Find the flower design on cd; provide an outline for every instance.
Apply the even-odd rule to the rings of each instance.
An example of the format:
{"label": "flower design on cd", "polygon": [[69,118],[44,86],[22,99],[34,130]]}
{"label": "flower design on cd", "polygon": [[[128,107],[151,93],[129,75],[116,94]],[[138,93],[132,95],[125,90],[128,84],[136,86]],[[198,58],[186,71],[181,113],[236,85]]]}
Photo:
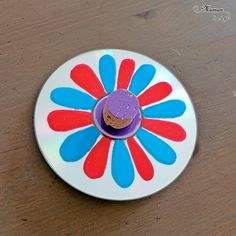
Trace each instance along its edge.
{"label": "flower design on cd", "polygon": [[[139,174],[143,180],[148,181],[152,179],[154,175],[154,168],[147,154],[151,156],[158,162],[167,165],[175,163],[177,156],[174,148],[164,141],[167,139],[177,142],[185,141],[186,135],[184,128],[175,122],[169,120],[183,115],[186,109],[186,105],[183,101],[176,99],[165,100],[172,91],[172,87],[169,83],[161,81],[151,86],[149,86],[156,73],[156,68],[150,64],[144,64],[136,68],[134,59],[126,59],[122,60],[117,71],[115,59],[110,55],[103,55],[99,60],[98,66],[99,72],[99,78],[90,66],[86,64],[78,64],[71,70],[70,77],[80,88],[63,87],[55,88],[51,93],[51,100],[58,105],[66,108],[50,112],[47,117],[50,128],[57,132],[65,132],[75,130],[72,134],[70,133],[60,146],[59,152],[62,159],[66,162],[75,162],[84,159],[83,170],[86,176],[91,179],[95,179],[103,177],[108,162],[108,158],[111,158],[111,165],[107,171],[111,171],[111,176],[119,187],[124,188],[131,186],[135,178],[135,173]],[[115,129],[104,124],[104,109],[109,98],[113,94],[122,90],[127,95],[137,100],[139,112],[137,116],[125,127],[119,128],[117,134]],[[101,123],[93,121],[101,119]],[[131,109],[128,103],[127,110]]]}

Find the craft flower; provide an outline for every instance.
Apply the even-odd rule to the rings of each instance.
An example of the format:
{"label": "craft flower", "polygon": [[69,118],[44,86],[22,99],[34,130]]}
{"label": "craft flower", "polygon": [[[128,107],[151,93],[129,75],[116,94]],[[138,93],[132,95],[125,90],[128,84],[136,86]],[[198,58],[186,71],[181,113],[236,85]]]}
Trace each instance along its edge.
{"label": "craft flower", "polygon": [[[51,129],[58,132],[66,132],[72,130],[76,131],[67,137],[61,145],[59,152],[63,160],[67,162],[74,162],[85,158],[83,166],[84,173],[91,179],[99,178],[103,176],[107,165],[109,156],[111,156],[111,173],[114,180],[120,187],[125,188],[131,186],[135,178],[135,171],[134,166],[143,180],[147,181],[152,179],[154,175],[154,168],[146,153],[148,153],[157,161],[163,164],[170,165],[176,161],[176,153],[174,149],[162,139],[162,137],[177,142],[183,141],[186,137],[186,131],[178,124],[165,119],[175,118],[183,115],[186,109],[185,103],[180,100],[166,100],[162,102],[172,91],[171,85],[166,82],[159,82],[146,89],[151,82],[156,72],[156,68],[150,64],[143,64],[139,68],[135,68],[135,61],[132,59],[123,59],[117,73],[115,59],[109,55],[105,55],[100,58],[98,67],[99,70],[100,80],[93,70],[87,64],[80,64],[76,66],[71,70],[70,77],[80,88],[80,90],[68,87],[61,87],[54,89],[51,93],[51,100],[57,104],[67,108],[68,109],[54,110],[48,116],[48,123]],[[95,105],[98,100],[117,89],[127,89],[137,97],[143,114],[141,125],[135,135],[127,138],[114,140],[102,134],[94,124],[93,119],[93,110]]]}

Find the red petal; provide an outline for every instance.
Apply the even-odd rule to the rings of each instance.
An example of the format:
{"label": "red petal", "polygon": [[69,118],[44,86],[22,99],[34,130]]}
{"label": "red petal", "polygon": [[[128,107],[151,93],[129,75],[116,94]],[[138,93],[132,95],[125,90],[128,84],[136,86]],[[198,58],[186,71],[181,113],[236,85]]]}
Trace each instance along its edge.
{"label": "red petal", "polygon": [[92,149],[88,155],[84,163],[84,171],[88,177],[94,179],[103,176],[106,166],[108,157],[109,149],[111,141],[112,140],[106,137],[103,137]]}
{"label": "red petal", "polygon": [[97,98],[99,98],[105,95],[106,94],[104,89],[102,85],[94,72],[88,65],[84,64],[79,64],[72,69],[71,72],[70,76],[73,81],[78,85],[89,93],[93,96]]}
{"label": "red petal", "polygon": [[181,126],[176,123],[168,121],[157,120],[153,119],[143,119],[142,123],[142,127],[156,134],[171,140],[176,141],[182,141],[186,138],[186,134],[185,130]]}
{"label": "red petal", "polygon": [[137,170],[140,176],[145,180],[150,180],[152,179],[154,174],[154,170],[152,164],[143,150],[140,146],[135,140],[134,138],[129,138],[127,141],[130,151],[131,154]]}
{"label": "red petal", "polygon": [[161,82],[152,86],[141,94],[138,98],[141,107],[142,106],[148,105],[150,104],[161,100],[168,96],[172,91],[172,88],[170,84],[166,82]]}
{"label": "red petal", "polygon": [[135,61],[131,59],[124,59],[121,63],[119,70],[118,77],[117,89],[127,89],[128,87],[132,76],[135,68]]}
{"label": "red petal", "polygon": [[78,128],[92,124],[92,117],[91,113],[82,111],[66,110],[55,110],[50,113],[47,118],[50,128],[54,130],[55,131],[67,131],[73,129]]}

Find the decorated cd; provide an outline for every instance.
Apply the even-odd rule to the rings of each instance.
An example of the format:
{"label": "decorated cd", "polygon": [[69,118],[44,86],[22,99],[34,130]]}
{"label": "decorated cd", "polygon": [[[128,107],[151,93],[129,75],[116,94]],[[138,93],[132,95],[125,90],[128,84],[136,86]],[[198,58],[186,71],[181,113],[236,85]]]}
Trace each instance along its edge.
{"label": "decorated cd", "polygon": [[36,139],[43,156],[49,165],[58,176],[77,190],[95,197],[110,200],[132,200],[148,196],[161,190],[174,181],[183,171],[189,162],[194,150],[197,134],[197,126],[196,115],[190,98],[184,87],[170,71],[158,62],[146,56],[131,51],[115,49],[105,49],[87,52],[73,58],[62,65],[50,76],[41,90],[36,103],[34,121]]}

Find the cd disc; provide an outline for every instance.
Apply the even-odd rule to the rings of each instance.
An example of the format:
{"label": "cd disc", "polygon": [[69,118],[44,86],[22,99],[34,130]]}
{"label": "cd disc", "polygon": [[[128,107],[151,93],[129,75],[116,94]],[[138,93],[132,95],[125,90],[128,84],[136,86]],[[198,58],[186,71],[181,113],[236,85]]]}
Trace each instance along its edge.
{"label": "cd disc", "polygon": [[41,153],[49,165],[58,176],[77,190],[95,197],[110,200],[132,200],[148,196],[161,190],[174,181],[183,171],[189,162],[194,150],[197,134],[197,125],[196,116],[193,105],[189,96],[185,89],[175,76],[166,68],[156,61],[148,57],[131,51],[116,49],[104,49],[84,53],[73,58],[62,65],[51,75],[42,88],[36,103],[34,119],[35,134]]}

